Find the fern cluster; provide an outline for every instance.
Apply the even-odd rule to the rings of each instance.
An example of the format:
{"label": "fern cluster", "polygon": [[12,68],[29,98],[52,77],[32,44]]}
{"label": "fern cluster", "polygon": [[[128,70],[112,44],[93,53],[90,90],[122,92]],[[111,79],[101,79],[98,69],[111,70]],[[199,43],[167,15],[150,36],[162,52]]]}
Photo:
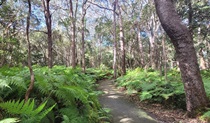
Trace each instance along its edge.
{"label": "fern cluster", "polygon": [[[62,66],[55,66],[51,69],[44,67],[33,66],[34,70],[35,78],[35,83],[34,87],[33,92],[30,97],[34,99],[31,103],[25,106],[29,108],[34,109],[30,107],[33,105],[40,105],[43,101],[48,100],[48,101],[45,105],[45,109],[51,109],[52,105],[55,108],[51,111],[41,120],[38,122],[53,123],[60,123],[58,122],[67,123],[98,123],[101,121],[100,118],[105,116],[106,112],[102,109],[98,101],[97,92],[93,90],[96,78],[87,74],[82,73],[80,68],[75,69],[69,68]],[[25,97],[24,95],[30,82],[30,76],[27,68],[11,68],[5,67],[0,69],[0,96],[3,102],[5,102],[12,99],[17,101],[10,101],[4,104],[6,104],[13,107],[12,104],[22,108],[15,113],[19,112],[18,116],[22,119],[19,120],[25,120],[20,115],[24,108],[23,102],[18,100]],[[10,115],[14,113],[7,107],[9,109],[6,109],[10,114],[4,117],[10,117]],[[54,104],[58,104],[55,107]]]}
{"label": "fern cluster", "polygon": [[99,68],[88,68],[86,72],[86,74],[88,74],[90,76],[94,77],[96,80],[109,79],[113,77],[113,71],[107,68],[108,67],[102,67],[102,66]]}
{"label": "fern cluster", "polygon": [[163,76],[160,75],[159,71],[153,71],[149,70],[147,71],[140,68],[136,68],[138,69],[128,71],[127,75],[124,76],[117,79],[117,82],[118,86],[122,86],[127,88],[127,92],[130,93],[138,93],[141,101],[145,101],[146,100],[152,102],[167,103],[174,103],[173,106],[180,107],[184,107],[185,105],[184,93],[184,89],[179,72],[175,70],[173,70],[169,71],[167,81],[165,80]]}
{"label": "fern cluster", "polygon": [[[173,108],[181,108],[185,109],[186,108],[185,104],[185,97],[183,84],[181,80],[180,72],[175,69],[168,71],[167,76],[167,80],[162,76],[160,75],[159,71],[149,70],[144,70],[140,68],[136,68],[135,70],[129,70],[126,75],[118,78],[117,81],[117,85],[120,87],[126,87],[128,94],[134,93],[138,94],[141,101],[156,102],[162,103],[166,106],[170,106]],[[208,70],[202,70],[201,73],[204,84],[205,90],[208,97],[210,100],[210,71]],[[202,119],[210,121],[210,111],[208,108],[201,118]]]}

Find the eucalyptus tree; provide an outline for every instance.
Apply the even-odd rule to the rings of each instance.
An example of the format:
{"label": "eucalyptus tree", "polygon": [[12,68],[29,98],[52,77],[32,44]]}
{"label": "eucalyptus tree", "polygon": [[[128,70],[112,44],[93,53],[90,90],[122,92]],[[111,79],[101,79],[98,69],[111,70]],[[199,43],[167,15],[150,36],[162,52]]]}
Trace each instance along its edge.
{"label": "eucalyptus tree", "polygon": [[82,64],[83,72],[87,71],[86,70],[85,55],[85,17],[87,10],[88,6],[87,5],[87,0],[83,0],[82,7],[82,33],[81,31],[82,35]]}
{"label": "eucalyptus tree", "polygon": [[73,6],[74,8],[73,1],[71,0],[69,0],[69,15],[71,22],[71,26],[70,24],[71,28],[71,41],[72,39],[71,44],[71,54],[72,52],[71,57],[71,61],[72,59],[71,64],[74,69],[76,66],[76,19],[78,4],[78,0],[76,0],[75,11],[74,10]]}
{"label": "eucalyptus tree", "polygon": [[124,34],[124,27],[123,23],[122,10],[122,6],[117,2],[119,1],[115,1],[116,3],[114,4],[117,4],[118,9],[119,13],[118,11],[119,21],[120,34],[119,38],[120,36],[120,42],[119,40],[120,44],[120,56],[121,66],[120,64],[121,67],[122,75],[125,75],[126,73],[125,58],[126,57],[125,54],[125,42],[124,37],[125,39]]}
{"label": "eucalyptus tree", "polygon": [[43,10],[44,8],[45,22],[47,27],[47,31],[48,39],[47,37],[48,41],[48,67],[51,68],[53,67],[53,57],[52,48],[53,44],[52,37],[52,22],[50,10],[50,0],[42,0]]}
{"label": "eucalyptus tree", "polygon": [[175,48],[178,61],[179,61],[179,65],[184,86],[186,98],[186,105],[189,116],[195,116],[196,112],[196,110],[204,107],[207,106],[208,101],[207,98],[202,80],[200,73],[199,67],[195,50],[193,43],[193,39],[191,34],[189,30],[186,26],[182,24],[182,22],[177,13],[174,5],[172,1],[173,0],[155,0],[155,4],[157,13],[161,23],[168,36],[169,36]]}
{"label": "eucalyptus tree", "polygon": [[115,0],[113,4],[113,28],[114,26],[113,34],[114,39],[113,54],[113,64],[114,74],[114,78],[117,78],[117,42],[116,27],[116,11],[118,0]]}
{"label": "eucalyptus tree", "polygon": [[27,18],[26,33],[26,39],[28,43],[28,66],[30,73],[30,84],[26,92],[25,97],[25,101],[26,103],[29,98],[29,96],[34,86],[34,79],[35,81],[34,73],[32,68],[31,57],[31,46],[29,34],[30,34],[30,24],[31,8],[31,2],[32,1],[28,0],[28,13]]}

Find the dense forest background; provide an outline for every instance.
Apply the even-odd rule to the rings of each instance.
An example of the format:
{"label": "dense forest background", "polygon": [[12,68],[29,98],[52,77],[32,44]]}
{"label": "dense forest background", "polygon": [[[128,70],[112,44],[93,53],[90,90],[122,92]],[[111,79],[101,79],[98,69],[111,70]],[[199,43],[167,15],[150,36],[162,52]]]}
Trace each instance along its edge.
{"label": "dense forest background", "polygon": [[[77,66],[82,66],[82,57],[84,52],[86,67],[95,67],[104,66],[112,68],[113,61],[114,31],[113,10],[112,1],[73,1],[72,5],[73,11],[73,17],[70,17],[70,5],[68,1],[55,1],[51,0],[49,4],[51,23],[51,30],[47,29],[45,18],[44,8],[41,1],[40,2],[32,1],[32,7],[30,33],[31,44],[32,64],[42,65],[40,66],[48,65],[48,58],[52,57],[52,59],[53,65],[62,65],[71,66],[72,62],[75,60]],[[153,1],[141,0],[136,1],[120,1],[119,6],[121,10],[121,16],[117,15],[116,20],[116,28],[117,68],[121,69],[120,65],[122,61],[120,59],[122,48],[125,50],[125,60],[126,68],[135,68],[137,67],[159,69],[169,69],[177,66],[177,62],[173,47],[161,26],[156,13]],[[10,1],[2,2],[1,7],[1,53],[1,66],[6,65],[12,66],[21,65],[27,65],[27,51],[26,30],[27,2],[19,0],[17,1]],[[209,68],[209,6],[209,1],[199,1],[194,0],[190,3],[183,0],[176,3],[178,12],[183,21],[183,23],[189,27],[193,36],[200,67],[201,69],[205,69]],[[52,56],[48,54],[48,31],[51,31],[52,49]],[[120,31],[123,31],[123,35],[124,45],[121,44],[120,35]],[[72,35],[72,25],[74,25],[75,34]],[[72,45],[75,46],[75,50],[72,50]],[[115,13],[119,13],[119,9],[117,9]],[[73,58],[71,54],[75,54],[74,58]],[[74,36],[75,40],[71,40]],[[83,42],[86,45],[83,47]],[[85,53],[83,50],[85,47]]]}
{"label": "dense forest background", "polygon": [[[1,88],[6,88],[9,90],[2,90],[2,103],[10,99],[21,100],[25,98],[25,101],[9,102],[0,104],[0,108],[7,109],[10,105],[22,106],[24,110],[14,113],[19,115],[35,103],[38,105],[45,101],[37,110],[34,114],[27,114],[27,116],[37,116],[38,121],[21,117],[27,122],[31,121],[35,122],[39,122],[47,113],[51,112],[48,120],[45,116],[45,121],[52,122],[64,122],[69,123],[73,116],[82,118],[70,122],[98,122],[106,116],[107,111],[99,106],[97,99],[98,93],[94,91],[94,82],[99,79],[112,75],[116,80],[118,85],[126,88],[128,92],[136,91],[139,95],[141,102],[148,99],[152,102],[173,102],[176,107],[182,108],[192,113],[197,107],[190,106],[192,100],[188,99],[185,103],[184,95],[190,94],[186,86],[187,80],[183,79],[184,75],[181,68],[182,80],[181,80],[179,66],[180,62],[174,41],[183,39],[182,35],[174,38],[167,31],[167,27],[162,27],[164,20],[161,21],[161,9],[158,9],[158,1],[144,0],[67,0],[60,1],[53,0],[0,0],[0,82]],[[210,96],[208,80],[209,82],[210,54],[210,0],[173,0],[173,4],[181,20],[181,24],[185,26],[193,41],[198,62],[202,75],[208,99]],[[66,110],[72,106],[77,107],[70,113]],[[52,114],[52,111],[54,107],[59,115]],[[17,97],[11,98],[10,97],[18,91]],[[41,112],[45,104],[47,107],[45,111]],[[37,99],[30,99],[30,94]],[[69,100],[67,95],[74,95]],[[81,112],[82,107],[86,107],[85,111]],[[91,116],[84,115],[91,112]],[[181,82],[184,81],[185,89]],[[36,91],[40,96],[35,95]],[[210,117],[208,110],[205,110]],[[179,47],[188,47],[180,45]],[[84,113],[83,117],[79,116]],[[180,102],[175,104],[177,100]],[[57,107],[53,104],[57,103]],[[34,89],[34,94],[31,89]],[[91,101],[91,103],[84,103]],[[185,106],[186,102],[187,108]]]}

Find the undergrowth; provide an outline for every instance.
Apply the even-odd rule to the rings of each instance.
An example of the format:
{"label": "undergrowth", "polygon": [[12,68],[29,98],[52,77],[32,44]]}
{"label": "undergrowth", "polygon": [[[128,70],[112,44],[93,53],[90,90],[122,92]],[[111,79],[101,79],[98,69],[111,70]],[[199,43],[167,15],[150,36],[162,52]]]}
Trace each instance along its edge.
{"label": "undergrowth", "polygon": [[[97,96],[98,96],[98,92],[94,90],[95,82],[98,77],[93,71],[92,77],[88,74],[84,74],[80,68],[73,69],[62,66],[54,66],[51,70],[46,67],[33,66],[34,70],[35,78],[35,83],[33,91],[30,96],[33,101],[28,105],[24,107],[23,102],[17,100],[23,99],[30,81],[30,76],[27,67],[14,67],[10,68],[6,67],[0,68],[0,102],[3,104],[9,101],[11,103],[7,103],[7,106],[12,106],[16,105],[16,107],[21,109],[29,107],[33,105],[33,107],[37,107],[45,102],[44,104],[43,110],[51,109],[45,114],[47,115],[43,117],[37,122],[46,123],[98,123],[103,122],[104,117],[107,117],[107,111],[100,106]],[[21,122],[24,122],[28,120],[28,118],[32,119],[36,119],[34,115],[20,114],[25,112],[21,110],[19,114],[14,114],[9,108],[5,108],[1,113],[1,119],[9,118],[12,117],[16,118],[16,117],[20,118]],[[33,112],[33,108],[30,108],[30,111]]]}
{"label": "undergrowth", "polygon": [[[117,81],[117,86],[126,88],[126,93],[131,94],[136,93],[139,97],[140,101],[146,101],[152,103],[160,103],[167,107],[174,108],[179,108],[186,109],[185,96],[183,84],[181,79],[180,72],[175,69],[168,71],[167,76],[167,80],[165,80],[164,76],[161,76],[159,71],[149,70],[144,70],[140,68],[136,68],[135,70],[129,70],[126,75],[118,78]],[[202,76],[207,96],[210,100],[210,71],[208,70],[203,70],[205,71],[201,71]],[[210,120],[210,110],[207,110],[201,118],[206,120]]]}
{"label": "undergrowth", "polygon": [[[118,78],[117,81],[118,86],[125,87],[126,87],[128,94],[134,93],[138,93],[140,100],[142,101],[157,102],[162,103],[176,107],[181,108],[185,108],[185,102],[184,89],[182,81],[180,76],[180,72],[175,69],[168,71],[167,76],[167,80],[165,80],[164,76],[160,75],[159,71],[149,70],[144,70],[140,68],[136,68],[135,70],[129,70],[126,75]],[[204,71],[203,70],[202,74],[205,87],[208,97],[210,97],[210,83],[209,85],[210,78],[209,76],[210,72]]]}

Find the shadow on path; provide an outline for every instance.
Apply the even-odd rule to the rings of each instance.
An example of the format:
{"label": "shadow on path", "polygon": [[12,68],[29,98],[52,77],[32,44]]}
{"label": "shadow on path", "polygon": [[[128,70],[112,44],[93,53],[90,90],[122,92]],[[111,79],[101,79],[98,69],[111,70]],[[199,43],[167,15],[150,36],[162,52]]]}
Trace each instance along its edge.
{"label": "shadow on path", "polygon": [[99,90],[103,91],[104,93],[104,94],[100,96],[99,100],[103,107],[111,109],[112,119],[112,123],[157,123],[157,121],[150,116],[144,111],[138,108],[138,106],[137,106],[131,102],[129,102],[126,98],[125,100],[125,95],[121,92],[119,91],[115,88],[112,80],[104,80],[99,82]]}

